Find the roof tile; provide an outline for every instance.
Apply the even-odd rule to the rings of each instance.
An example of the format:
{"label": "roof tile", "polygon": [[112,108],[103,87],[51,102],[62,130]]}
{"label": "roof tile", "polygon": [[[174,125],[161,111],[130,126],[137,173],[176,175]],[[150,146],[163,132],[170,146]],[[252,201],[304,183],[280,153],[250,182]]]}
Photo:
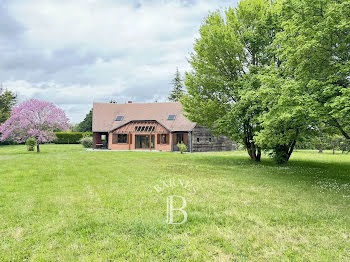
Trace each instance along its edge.
{"label": "roof tile", "polygon": [[[171,131],[191,131],[196,125],[196,123],[192,122],[186,118],[183,114],[181,103],[175,102],[171,102],[167,103],[131,103],[125,104],[103,103],[93,103],[93,123],[92,128],[93,132],[108,132],[117,128],[131,121],[144,120],[155,120]],[[167,120],[169,115],[176,115],[175,120]],[[123,121],[115,121],[117,116],[124,116]]]}

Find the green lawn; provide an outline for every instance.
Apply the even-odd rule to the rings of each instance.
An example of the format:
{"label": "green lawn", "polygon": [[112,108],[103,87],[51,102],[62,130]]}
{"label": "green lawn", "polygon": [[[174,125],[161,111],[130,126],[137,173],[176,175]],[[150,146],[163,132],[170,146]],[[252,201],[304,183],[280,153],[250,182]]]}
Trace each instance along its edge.
{"label": "green lawn", "polygon": [[[245,152],[189,154],[144,152],[87,152],[78,145],[43,145],[40,154],[25,151],[24,146],[0,146],[0,261],[160,261],[164,260],[195,261],[350,261],[350,155],[319,154],[315,151],[301,151],[294,153],[289,165],[277,166],[265,157],[261,164],[250,163]],[[166,223],[167,195],[183,196],[187,202],[188,221],[181,225],[170,225]],[[177,184],[158,193],[153,187],[167,181],[172,178],[187,182],[185,188]],[[179,211],[174,213],[175,219],[182,220]]]}

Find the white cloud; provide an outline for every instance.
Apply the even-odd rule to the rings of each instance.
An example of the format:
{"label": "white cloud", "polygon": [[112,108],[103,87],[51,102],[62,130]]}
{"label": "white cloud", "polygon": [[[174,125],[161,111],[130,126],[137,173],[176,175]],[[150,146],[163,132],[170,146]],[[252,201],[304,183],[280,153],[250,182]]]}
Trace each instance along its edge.
{"label": "white cloud", "polygon": [[52,0],[19,1],[0,2],[0,13],[5,12],[8,18],[7,24],[11,23],[13,36],[3,29],[6,34],[0,34],[0,50],[5,54],[0,62],[0,77],[6,87],[19,93],[21,99],[35,97],[52,101],[64,109],[73,122],[79,122],[89,110],[93,101],[107,101],[113,98],[122,103],[128,100],[134,100],[140,102],[159,100],[165,100],[171,86],[169,84],[177,66],[182,72],[189,69],[186,59],[191,49],[201,23],[209,11],[235,4],[235,1],[221,0],[212,1],[208,0],[197,1],[173,0],[122,1],[102,0],[97,1],[89,0]]}

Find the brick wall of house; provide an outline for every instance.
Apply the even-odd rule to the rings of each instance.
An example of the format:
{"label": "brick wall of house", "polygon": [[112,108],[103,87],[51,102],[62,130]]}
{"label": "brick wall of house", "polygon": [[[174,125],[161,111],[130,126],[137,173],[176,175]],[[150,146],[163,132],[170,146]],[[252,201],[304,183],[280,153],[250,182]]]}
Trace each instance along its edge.
{"label": "brick wall of house", "polygon": [[[113,138],[113,134],[114,133],[110,132],[109,137],[109,147],[107,147],[111,150],[137,150],[136,148],[136,134],[128,134],[128,139],[127,143],[116,143],[115,138]],[[158,143],[157,134],[153,134],[155,137],[155,148],[150,149],[152,150],[167,151],[171,151],[171,145],[169,141],[165,144]],[[137,135],[145,135],[149,136],[151,134],[147,133],[138,133]],[[146,149],[139,149],[142,150],[148,150],[148,148]],[[130,146],[129,143],[129,138],[130,140]]]}

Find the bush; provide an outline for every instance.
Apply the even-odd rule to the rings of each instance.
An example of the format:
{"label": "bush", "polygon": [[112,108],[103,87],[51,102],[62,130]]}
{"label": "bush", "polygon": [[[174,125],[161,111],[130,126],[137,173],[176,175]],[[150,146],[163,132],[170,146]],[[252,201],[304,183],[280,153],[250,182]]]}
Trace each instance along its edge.
{"label": "bush", "polygon": [[84,135],[91,137],[93,133],[89,132],[55,132],[55,134],[57,138],[54,142],[56,144],[80,144],[80,139],[82,139]]}
{"label": "bush", "polygon": [[29,138],[25,141],[27,142],[25,143],[27,147],[27,151],[34,151],[34,149],[36,145],[36,139],[34,138]]}
{"label": "bush", "polygon": [[82,147],[88,148],[92,148],[93,140],[93,138],[92,137],[88,135],[84,135],[80,140],[80,143],[84,146]]}
{"label": "bush", "polygon": [[278,164],[284,164],[288,162],[289,158],[288,154],[283,150],[281,150],[278,148],[274,148],[269,154],[270,157]]}
{"label": "bush", "polygon": [[17,145],[18,143],[14,141],[7,140],[5,141],[0,142],[0,145]]}
{"label": "bush", "polygon": [[182,155],[186,150],[187,152],[187,146],[182,142],[180,143],[178,143],[177,146],[179,149]]}

